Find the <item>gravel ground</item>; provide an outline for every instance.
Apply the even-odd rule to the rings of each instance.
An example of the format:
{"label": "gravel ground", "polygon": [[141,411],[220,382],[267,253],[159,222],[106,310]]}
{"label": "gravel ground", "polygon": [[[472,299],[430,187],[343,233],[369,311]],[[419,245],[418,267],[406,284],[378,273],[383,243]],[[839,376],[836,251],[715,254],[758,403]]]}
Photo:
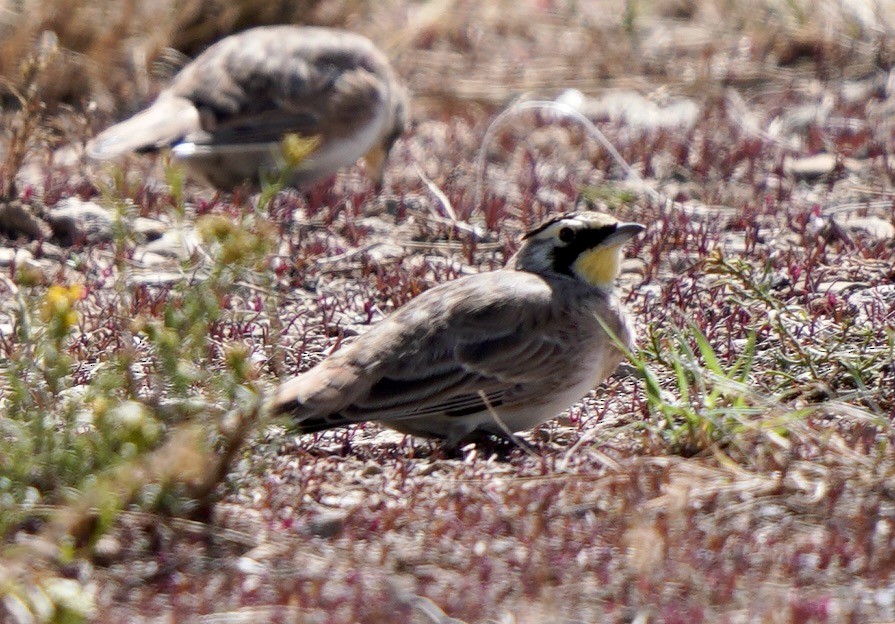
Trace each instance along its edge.
{"label": "gravel ground", "polygon": [[[392,153],[384,195],[376,196],[359,165],[307,194],[284,190],[271,201],[261,221],[271,242],[266,283],[235,282],[220,303],[224,315],[207,336],[211,360],[221,366],[232,343],[246,348],[260,392],[317,361],[387,313],[436,283],[501,266],[525,230],[546,216],[588,203],[649,227],[631,246],[620,282],[657,395],[637,365],[626,365],[583,402],[526,437],[537,451],[498,458],[472,447],[451,458],[434,445],[369,425],[304,437],[291,436],[277,423],[259,423],[232,461],[207,517],[131,506],[76,556],[10,560],[22,577],[71,579],[92,601],[88,619],[100,622],[796,622],[882,622],[895,620],[895,465],[893,344],[895,340],[895,148],[888,2],[872,17],[826,2],[810,15],[768,4],[750,11],[708,3],[636,4],[534,2],[503,12],[460,1],[433,8],[395,2],[378,9],[403,26],[396,35],[351,13],[344,23],[382,40],[414,92],[414,124]],[[79,387],[96,378],[106,356],[125,343],[135,319],[157,320],[181,284],[204,280],[202,254],[209,250],[194,224],[204,215],[226,215],[245,225],[248,204],[187,181],[181,211],[164,162],[139,156],[115,170],[83,162],[79,145],[113,115],[78,109],[40,120],[49,130],[30,145],[16,178],[17,199],[0,203],[0,274],[38,294],[56,282],[85,284],[82,316],[69,349]],[[553,109],[528,110],[518,102],[555,100],[592,120],[634,172],[629,174],[587,128]],[[17,354],[14,297],[0,301],[0,354]],[[7,535],[8,546],[42,542],[51,520],[18,523]],[[147,392],[156,373],[150,350],[137,345],[134,356],[145,365],[134,383]],[[115,241],[123,204],[131,227],[125,250]],[[128,292],[128,319],[108,314],[124,292]],[[493,120],[515,102],[516,108],[486,135]],[[704,334],[717,362],[698,347]],[[7,617],[23,620],[6,599]]]}

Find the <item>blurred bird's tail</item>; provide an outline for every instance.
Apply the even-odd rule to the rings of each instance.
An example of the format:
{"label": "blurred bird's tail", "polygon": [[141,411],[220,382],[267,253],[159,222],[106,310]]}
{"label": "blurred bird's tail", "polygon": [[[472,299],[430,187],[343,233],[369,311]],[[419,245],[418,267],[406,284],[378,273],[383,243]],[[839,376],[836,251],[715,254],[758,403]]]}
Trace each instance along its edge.
{"label": "blurred bird's tail", "polygon": [[191,101],[181,97],[163,96],[149,108],[126,120],[109,128],[88,142],[86,150],[88,156],[95,159],[111,159],[130,152],[141,152],[152,151],[172,145],[190,134],[200,132],[201,128],[199,112]]}

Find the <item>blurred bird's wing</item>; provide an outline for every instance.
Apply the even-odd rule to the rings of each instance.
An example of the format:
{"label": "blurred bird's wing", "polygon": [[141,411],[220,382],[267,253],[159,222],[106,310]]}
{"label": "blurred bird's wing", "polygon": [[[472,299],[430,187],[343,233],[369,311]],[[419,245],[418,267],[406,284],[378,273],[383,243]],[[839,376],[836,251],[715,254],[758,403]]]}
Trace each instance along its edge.
{"label": "blurred bird's wing", "polygon": [[350,135],[359,128],[368,124],[385,98],[383,81],[389,73],[386,60],[368,40],[344,32],[310,28],[273,27],[257,29],[224,39],[201,55],[177,76],[169,89],[174,94],[192,101],[202,113],[205,135],[186,139],[207,144],[251,144],[279,141],[284,133],[296,133],[306,137]]}

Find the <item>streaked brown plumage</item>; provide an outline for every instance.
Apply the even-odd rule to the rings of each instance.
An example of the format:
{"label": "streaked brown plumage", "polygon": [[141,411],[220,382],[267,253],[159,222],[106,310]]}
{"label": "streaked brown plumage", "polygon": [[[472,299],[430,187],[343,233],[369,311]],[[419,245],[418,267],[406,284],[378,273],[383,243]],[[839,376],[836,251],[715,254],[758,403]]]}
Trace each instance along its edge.
{"label": "streaked brown plumage", "polygon": [[622,223],[603,213],[587,212],[560,217],[527,234],[518,252],[504,269],[462,278],[430,289],[304,374],[277,388],[271,406],[274,413],[292,415],[300,432],[312,432],[364,421],[377,421],[404,433],[444,439],[452,447],[474,432],[504,435],[500,420],[510,431],[528,430],[558,415],[606,378],[624,357],[606,330],[630,347],[634,334],[613,291],[624,243],[644,228],[640,224]]}
{"label": "streaked brown plumage", "polygon": [[97,159],[115,158],[128,152],[146,152],[171,147],[174,157],[219,189],[231,189],[246,183],[257,187],[262,176],[278,171],[284,166],[280,142],[287,133],[318,141],[315,151],[290,174],[289,184],[305,188],[366,156],[369,175],[381,185],[386,156],[407,122],[407,94],[382,52],[363,36],[341,30],[292,26],[272,26],[251,29],[219,41],[183,68],[149,108],[101,133],[86,145],[88,155]]}

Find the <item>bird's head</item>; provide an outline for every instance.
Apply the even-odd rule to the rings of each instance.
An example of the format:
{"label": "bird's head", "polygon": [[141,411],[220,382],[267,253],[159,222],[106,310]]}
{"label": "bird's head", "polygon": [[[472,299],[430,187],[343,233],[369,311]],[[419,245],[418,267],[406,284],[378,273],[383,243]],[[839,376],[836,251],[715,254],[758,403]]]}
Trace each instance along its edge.
{"label": "bird's head", "polygon": [[608,288],[619,275],[623,247],[631,238],[645,229],[642,224],[620,222],[610,215],[599,212],[580,212],[560,215],[545,222],[525,235],[520,248],[508,265],[513,268],[543,275],[562,275],[578,279],[594,286]]}

